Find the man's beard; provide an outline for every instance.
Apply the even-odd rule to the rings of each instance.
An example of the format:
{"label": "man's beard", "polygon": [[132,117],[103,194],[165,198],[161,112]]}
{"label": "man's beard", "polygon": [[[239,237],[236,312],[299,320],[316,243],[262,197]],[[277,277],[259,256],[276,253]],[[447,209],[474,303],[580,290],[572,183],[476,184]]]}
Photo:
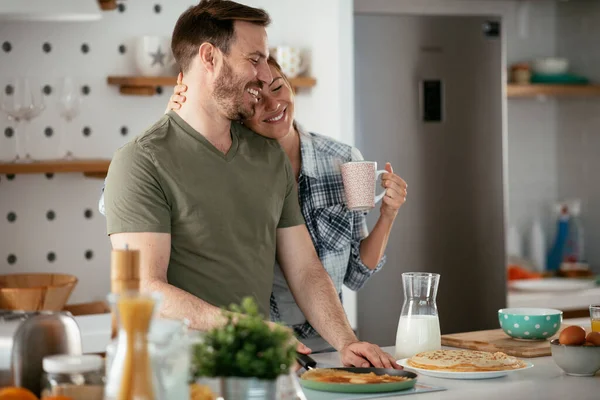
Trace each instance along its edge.
{"label": "man's beard", "polygon": [[[222,109],[229,120],[243,120],[251,118],[255,112],[255,104],[247,106],[244,100],[247,85],[242,79],[235,76],[232,69],[228,63],[224,61],[222,72],[216,79],[213,95],[217,103]],[[257,82],[257,86],[261,84]]]}

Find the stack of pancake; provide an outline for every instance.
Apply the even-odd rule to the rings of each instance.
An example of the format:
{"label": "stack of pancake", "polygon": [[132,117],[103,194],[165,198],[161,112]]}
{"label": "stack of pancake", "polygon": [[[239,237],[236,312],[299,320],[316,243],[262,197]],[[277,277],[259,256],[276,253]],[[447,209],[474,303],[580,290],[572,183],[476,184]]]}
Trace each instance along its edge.
{"label": "stack of pancake", "polygon": [[473,372],[496,371],[513,370],[526,367],[526,363],[518,358],[513,357],[501,352],[492,353],[479,351],[463,350],[438,350],[419,353],[409,359],[406,363],[413,367],[428,370],[432,370],[452,372]]}

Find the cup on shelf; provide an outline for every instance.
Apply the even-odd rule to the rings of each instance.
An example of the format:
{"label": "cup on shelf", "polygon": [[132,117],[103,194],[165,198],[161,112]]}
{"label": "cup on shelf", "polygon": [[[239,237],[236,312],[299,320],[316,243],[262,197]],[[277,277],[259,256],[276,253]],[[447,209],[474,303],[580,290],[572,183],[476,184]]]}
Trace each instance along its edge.
{"label": "cup on shelf", "polygon": [[300,48],[291,46],[277,46],[274,52],[274,56],[281,68],[283,73],[290,79],[298,76],[305,72],[308,68],[308,63],[303,56]]}
{"label": "cup on shelf", "polygon": [[510,76],[512,83],[525,85],[530,83],[532,74],[529,64],[525,63],[519,63],[511,66],[510,69]]}
{"label": "cup on shelf", "polygon": [[157,36],[148,36],[142,36],[137,38],[136,45],[135,62],[139,73],[144,76],[167,76],[176,75],[176,62],[171,50],[171,40],[169,37]]}

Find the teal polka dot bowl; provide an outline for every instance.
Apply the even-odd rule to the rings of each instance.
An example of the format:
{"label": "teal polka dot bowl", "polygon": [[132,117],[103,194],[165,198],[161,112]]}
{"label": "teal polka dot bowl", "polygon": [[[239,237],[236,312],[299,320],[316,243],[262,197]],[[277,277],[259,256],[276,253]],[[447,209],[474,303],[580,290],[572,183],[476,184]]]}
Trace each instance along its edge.
{"label": "teal polka dot bowl", "polygon": [[515,339],[528,340],[547,340],[559,331],[562,321],[562,311],[554,309],[536,308],[507,308],[498,310],[498,315],[500,326],[507,335]]}

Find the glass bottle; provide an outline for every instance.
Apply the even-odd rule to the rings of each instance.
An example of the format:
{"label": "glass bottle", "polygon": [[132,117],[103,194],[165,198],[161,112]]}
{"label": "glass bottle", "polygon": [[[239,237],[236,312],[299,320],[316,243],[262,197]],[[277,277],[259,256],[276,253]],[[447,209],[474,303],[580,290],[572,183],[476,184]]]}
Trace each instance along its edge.
{"label": "glass bottle", "polygon": [[404,301],[399,321],[396,340],[395,355],[397,359],[405,359],[421,352],[441,349],[441,335],[436,300],[440,274],[430,273],[411,272],[402,274],[404,293]]}
{"label": "glass bottle", "polygon": [[[153,319],[150,325],[148,336],[148,349],[152,365],[155,393],[156,400],[165,400],[183,398],[189,398],[190,386],[191,350],[192,340],[189,328],[189,320],[179,320],[165,319],[157,317]],[[106,375],[109,375],[114,360],[123,358],[122,349],[117,358],[117,353],[119,349],[119,333],[123,332],[117,319],[117,337],[108,344],[106,350]],[[109,296],[112,308],[116,310],[115,300],[118,296],[113,294]],[[157,303],[156,308],[160,307]]]}
{"label": "glass bottle", "polygon": [[161,400],[176,399],[189,399],[190,395],[191,349],[191,341],[188,329],[190,323],[186,320],[182,321],[157,318],[152,323],[149,336],[149,345],[152,364],[158,387],[157,398]]}
{"label": "glass bottle", "polygon": [[148,294],[135,291],[129,291],[119,294],[111,293],[108,297],[111,304],[116,311],[119,324],[119,331],[115,351],[107,373],[105,391],[105,400],[156,400],[156,378],[153,372],[151,360],[149,353],[148,334],[154,311],[160,298],[158,294]]}

